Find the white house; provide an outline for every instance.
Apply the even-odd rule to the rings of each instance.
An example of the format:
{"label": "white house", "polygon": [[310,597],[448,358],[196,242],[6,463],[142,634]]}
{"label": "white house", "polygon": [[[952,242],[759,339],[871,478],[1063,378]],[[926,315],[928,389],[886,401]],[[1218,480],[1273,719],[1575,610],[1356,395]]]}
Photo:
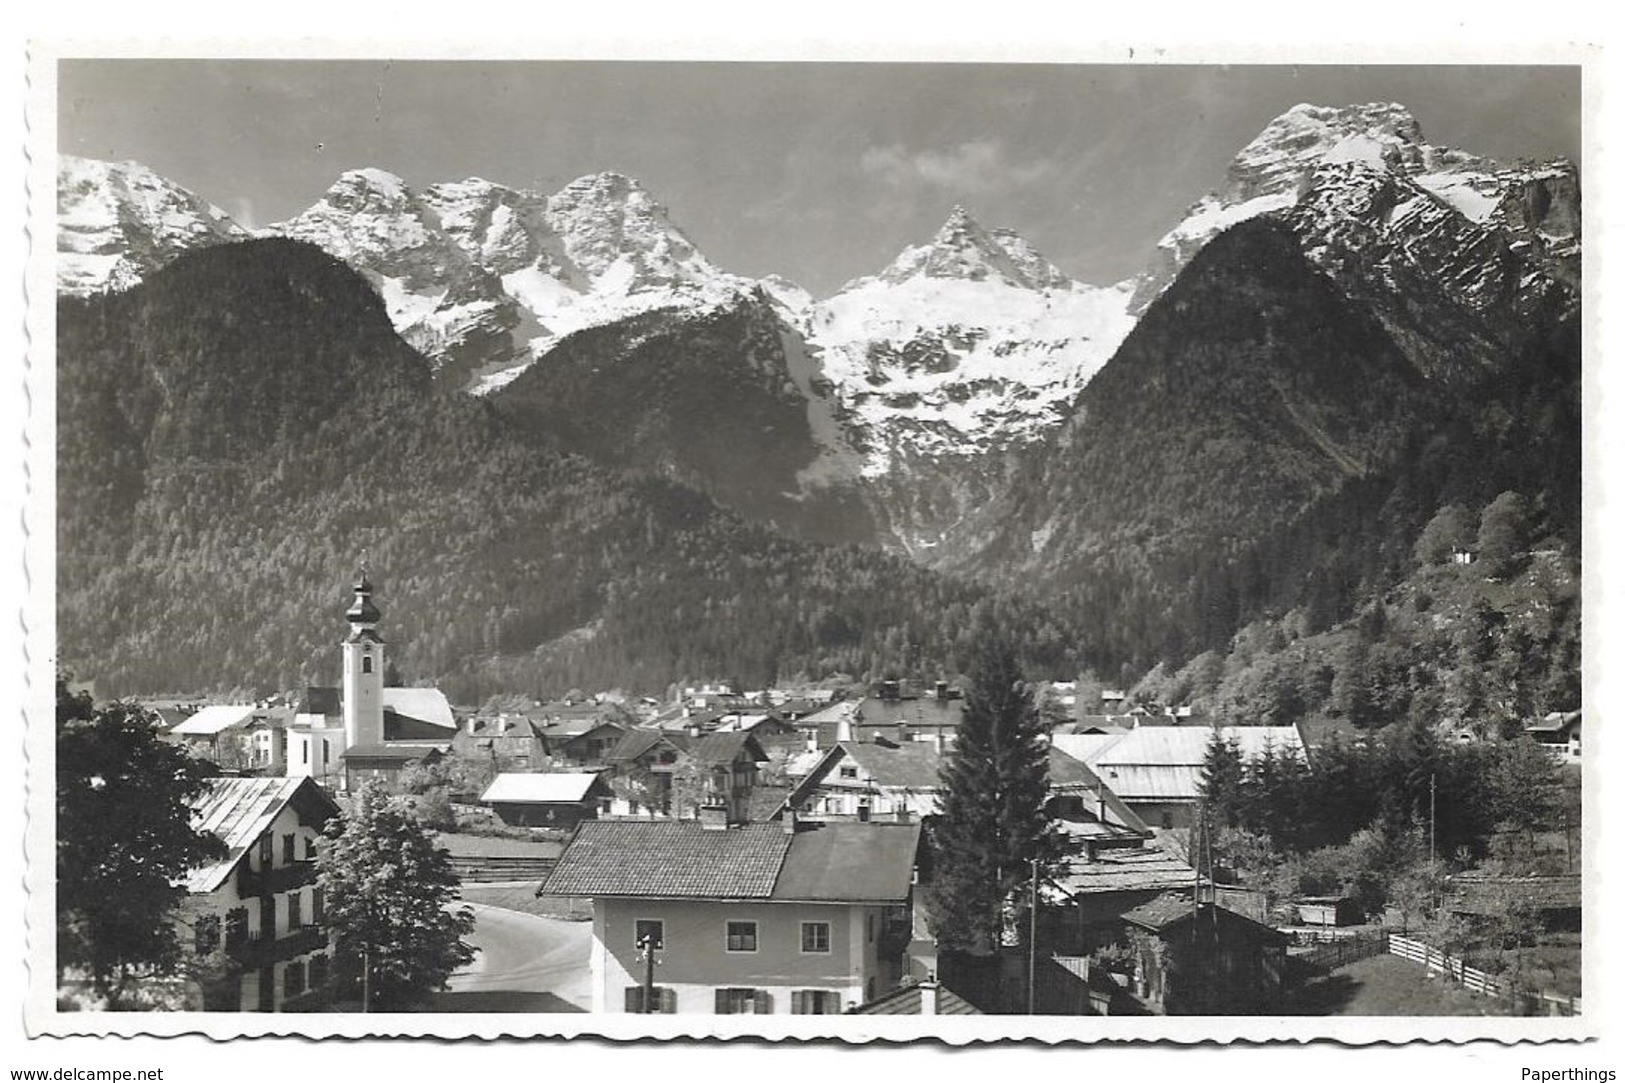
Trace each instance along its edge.
{"label": "white house", "polygon": [[180,920],[200,972],[198,995],[201,1007],[213,1010],[278,1011],[291,1003],[318,1000],[331,972],[332,941],[324,922],[323,898],[315,882],[316,840],[325,822],[339,811],[332,799],[311,779],[283,777],[215,778],[194,805],[194,827],[217,835],[228,849],[225,858],[191,871],[186,884],[189,895]]}
{"label": "white house", "polygon": [[[653,973],[651,1005],[658,1012],[736,1014],[832,1014],[874,999],[897,986],[904,974],[906,949],[912,934],[912,883],[919,838],[918,824],[799,824],[791,817],[783,823],[735,825],[674,820],[584,821],[539,893],[592,898],[594,910],[591,962],[593,1011],[642,1011],[648,974]],[[650,945],[655,953],[652,972],[643,951]]]}

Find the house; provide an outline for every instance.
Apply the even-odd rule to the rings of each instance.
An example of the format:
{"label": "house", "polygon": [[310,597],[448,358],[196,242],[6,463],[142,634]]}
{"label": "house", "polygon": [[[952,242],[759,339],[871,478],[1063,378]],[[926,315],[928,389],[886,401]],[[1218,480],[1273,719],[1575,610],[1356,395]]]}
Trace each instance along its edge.
{"label": "house", "polygon": [[683,816],[693,813],[693,806],[716,803],[725,809],[732,823],[746,819],[759,764],[767,761],[767,754],[749,732],[709,733],[701,736],[650,728],[639,728],[627,732],[605,757],[614,773],[615,791],[610,811],[615,815]]}
{"label": "house", "polygon": [[958,691],[941,681],[936,682],[932,693],[915,694],[897,681],[882,681],[876,693],[859,702],[853,735],[859,741],[873,741],[883,738],[899,744],[914,741],[935,743],[940,747],[951,745],[963,717],[964,703]]}
{"label": "house", "polygon": [[594,912],[591,956],[593,1012],[641,1011],[645,1005],[645,986],[652,988],[647,1005],[658,1012],[734,1014],[833,1014],[877,998],[901,981],[906,947],[912,935],[912,887],[919,836],[918,824],[805,824],[788,817],[783,823],[728,825],[684,820],[584,820],[538,894],[591,898]]}
{"label": "house", "polygon": [[867,1015],[982,1015],[982,1011],[936,980],[927,979],[909,982],[873,1000],[850,1009],[846,1014]]}
{"label": "house", "polygon": [[1365,917],[1356,899],[1345,896],[1302,896],[1293,901],[1298,924],[1309,926],[1336,927],[1358,923]]}
{"label": "house", "polygon": [[1069,841],[1071,851],[1091,857],[1100,850],[1122,847],[1138,848],[1153,834],[1147,824],[1083,762],[1051,744],[1048,750],[1048,770],[1049,792],[1044,809],[1054,825]]}
{"label": "house", "polygon": [[545,754],[554,767],[596,768],[607,765],[607,755],[629,731],[628,725],[596,717],[562,720],[541,726],[538,730]]}
{"label": "house", "polygon": [[1122,916],[1170,891],[1191,890],[1196,882],[1196,871],[1183,857],[1156,845],[1110,848],[1074,858],[1050,879],[1062,899],[1044,912],[1043,942],[1055,950],[1084,955],[1120,938]]}
{"label": "house", "polygon": [[861,702],[841,700],[830,704],[798,720],[798,727],[806,742],[805,748],[810,752],[822,752],[834,747],[838,742],[854,740],[855,735],[854,728],[860,713]]}
{"label": "house", "polygon": [[227,847],[226,857],[192,871],[187,878],[188,897],[180,919],[189,930],[182,942],[191,949],[199,974],[198,1005],[206,1010],[279,1011],[319,1002],[331,973],[333,938],[324,924],[323,899],[315,877],[316,840],[325,822],[339,812],[335,803],[312,779],[284,777],[214,778],[193,806],[193,827],[216,835]]}
{"label": "house", "polygon": [[1581,739],[1581,711],[1550,712],[1541,719],[1526,724],[1525,732],[1561,762],[1579,763]]}
{"label": "house", "polygon": [[465,720],[451,740],[452,753],[463,761],[491,763],[498,769],[523,771],[541,769],[550,764],[546,742],[537,723],[522,715],[501,714],[494,717],[476,715]]}
{"label": "house", "polygon": [[785,803],[785,809],[804,818],[820,820],[918,817],[936,814],[941,786],[939,772],[943,754],[935,744],[913,742],[906,744],[885,744],[842,741],[823,755],[818,764],[795,785]]}
{"label": "house", "polygon": [[493,809],[505,824],[516,826],[574,828],[582,819],[592,819],[609,809],[611,794],[609,786],[598,772],[546,772],[542,773],[503,773],[496,776],[480,797],[480,803]]}
{"label": "house", "polygon": [[249,730],[258,717],[262,717],[261,709],[254,704],[239,703],[210,705],[201,708],[170,729],[166,735],[168,740],[181,743],[196,757],[208,760],[229,771],[254,766],[254,742]]}
{"label": "house", "polygon": [[1136,963],[1131,993],[1150,1013],[1169,1015],[1216,1015],[1265,1014],[1276,1007],[1281,992],[1289,937],[1272,928],[1212,902],[1169,893],[1136,907],[1122,915]]}
{"label": "house", "polygon": [[1070,735],[1051,738],[1057,747],[1084,761],[1123,802],[1155,829],[1188,828],[1193,822],[1200,791],[1202,768],[1212,739],[1236,743],[1244,761],[1256,760],[1268,750],[1273,754],[1307,758],[1302,738],[1296,726],[1163,726],[1143,725],[1117,736]]}
{"label": "house", "polygon": [[1493,875],[1480,872],[1466,872],[1448,878],[1443,900],[1444,910],[1473,922],[1502,918],[1521,910],[1546,930],[1578,932],[1581,928],[1582,908],[1581,876],[1577,873],[1528,876]]}

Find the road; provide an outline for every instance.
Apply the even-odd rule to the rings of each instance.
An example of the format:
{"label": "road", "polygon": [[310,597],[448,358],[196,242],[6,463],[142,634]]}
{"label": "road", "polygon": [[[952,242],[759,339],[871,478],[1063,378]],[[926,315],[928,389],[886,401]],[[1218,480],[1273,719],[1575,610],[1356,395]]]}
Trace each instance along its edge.
{"label": "road", "polygon": [[592,923],[547,918],[469,902],[477,920],[469,941],[480,950],[473,963],[451,976],[448,992],[436,995],[428,1010],[443,1012],[564,1012],[589,1011],[591,998],[589,962]]}

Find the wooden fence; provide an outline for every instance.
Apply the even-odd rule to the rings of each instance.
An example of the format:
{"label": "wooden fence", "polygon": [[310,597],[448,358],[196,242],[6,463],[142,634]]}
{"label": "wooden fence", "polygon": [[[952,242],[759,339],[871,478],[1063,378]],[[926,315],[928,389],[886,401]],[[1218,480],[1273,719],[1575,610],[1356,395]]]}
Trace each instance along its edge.
{"label": "wooden fence", "polygon": [[1580,997],[1562,995],[1548,990],[1535,991],[1517,988],[1508,981],[1467,965],[1462,959],[1449,955],[1420,941],[1397,934],[1387,936],[1389,953],[1425,966],[1431,972],[1445,974],[1472,991],[1495,998],[1513,1000],[1526,1014],[1547,1015],[1579,1015],[1581,1010]]}
{"label": "wooden fence", "polygon": [[1377,931],[1333,938],[1312,950],[1293,956],[1294,960],[1304,966],[1325,970],[1331,970],[1370,957],[1390,951],[1387,932]]}
{"label": "wooden fence", "polygon": [[557,858],[508,855],[453,855],[450,861],[460,881],[482,883],[510,881],[540,881],[548,876],[557,862]]}

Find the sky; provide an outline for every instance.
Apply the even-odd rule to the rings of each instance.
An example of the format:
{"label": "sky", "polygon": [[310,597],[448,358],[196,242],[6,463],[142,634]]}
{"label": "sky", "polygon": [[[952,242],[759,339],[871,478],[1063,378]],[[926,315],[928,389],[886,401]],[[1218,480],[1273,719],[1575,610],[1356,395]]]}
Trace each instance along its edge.
{"label": "sky", "polygon": [[66,154],[141,162],[253,227],[286,219],[313,203],[345,169],[369,166],[395,172],[414,188],[472,177],[551,193],[581,175],[612,169],[639,180],[701,251],[726,270],[753,277],[779,273],[821,296],[885,266],[904,246],[925,242],[959,203],[985,226],[1014,228],[1074,278],[1103,286],[1143,270],[1157,241],[1202,194],[1222,184],[1226,164],[1267,122],[1294,105],[1394,101],[1408,105],[1429,141],[1497,158],[1580,156],[1580,69],[1554,66],[1306,66],[480,61],[99,59],[62,61],[58,71],[58,146]]}

